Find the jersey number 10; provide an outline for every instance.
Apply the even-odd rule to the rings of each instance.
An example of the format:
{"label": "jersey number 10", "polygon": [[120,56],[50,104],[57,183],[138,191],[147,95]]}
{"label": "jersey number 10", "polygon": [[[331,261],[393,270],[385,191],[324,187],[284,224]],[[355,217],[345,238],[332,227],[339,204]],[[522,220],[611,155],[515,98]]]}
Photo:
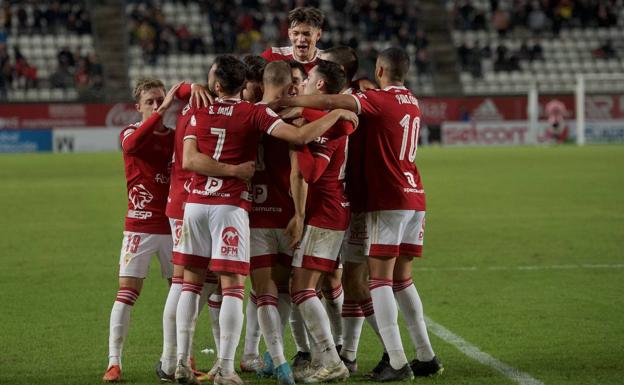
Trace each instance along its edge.
{"label": "jersey number 10", "polygon": [[418,140],[420,128],[420,117],[415,117],[411,122],[411,141],[410,138],[410,123],[411,117],[408,113],[401,119],[400,124],[403,129],[403,134],[400,152],[399,156],[399,160],[404,160],[407,147],[408,141],[410,142],[410,147],[409,151],[408,156],[409,161],[413,163],[415,161],[418,143]]}

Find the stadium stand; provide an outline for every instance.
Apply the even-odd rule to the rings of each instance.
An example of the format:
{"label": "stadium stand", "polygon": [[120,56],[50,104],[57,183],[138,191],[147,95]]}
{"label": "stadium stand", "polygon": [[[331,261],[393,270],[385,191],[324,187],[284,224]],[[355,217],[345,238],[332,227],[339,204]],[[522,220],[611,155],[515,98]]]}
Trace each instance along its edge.
{"label": "stadium stand", "polygon": [[[584,73],[601,74],[624,73],[624,29],[624,5],[621,0],[601,1],[522,1],[456,0],[447,2],[447,8],[452,17],[454,29],[453,36],[460,64],[462,86],[465,94],[521,94],[527,92],[532,81],[536,81],[541,91],[548,93],[571,92],[574,88],[577,74]],[[624,88],[624,80],[593,81],[586,86],[593,91],[614,92]]]}
{"label": "stadium stand", "polygon": [[0,6],[0,61],[2,70],[0,76],[0,100],[19,101],[63,101],[100,98],[103,80],[102,69],[94,53],[94,46],[90,16],[83,1],[26,2],[20,1],[1,1]]}
{"label": "stadium stand", "polygon": [[[150,76],[162,77],[168,85],[185,79],[200,82],[204,82],[207,66],[211,63],[215,53],[230,52],[260,54],[266,47],[288,45],[286,15],[293,6],[293,1],[246,1],[239,3],[220,0],[216,1],[165,1],[161,3],[148,4],[140,2],[127,2],[126,13],[130,19],[129,80],[133,85],[139,77]],[[372,2],[349,0],[327,0],[305,4],[320,7],[327,16],[325,31],[320,46],[327,47],[341,44],[355,47],[359,51],[361,58],[362,75],[372,76],[377,52],[390,45],[402,45],[408,50],[413,62],[410,84],[419,87],[419,94],[430,94],[434,92],[431,80],[431,66],[428,53],[428,41],[419,25],[417,2],[403,0]]]}

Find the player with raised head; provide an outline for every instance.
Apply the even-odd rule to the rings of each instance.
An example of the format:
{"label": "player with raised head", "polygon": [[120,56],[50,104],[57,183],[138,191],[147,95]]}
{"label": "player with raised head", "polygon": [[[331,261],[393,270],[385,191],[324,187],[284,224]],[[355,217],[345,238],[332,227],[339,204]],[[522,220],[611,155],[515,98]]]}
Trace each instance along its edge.
{"label": "player with raised head", "polygon": [[270,62],[282,60],[286,61],[293,60],[302,63],[307,73],[315,66],[320,51],[316,46],[321,37],[324,20],[324,15],[319,9],[312,7],[298,7],[289,12],[288,17],[288,36],[292,46],[284,47],[272,47],[263,52],[261,56]]}
{"label": "player with raised head", "polygon": [[[369,286],[379,330],[389,357],[389,364],[372,378],[380,382],[405,380],[414,376],[425,376],[441,372],[443,368],[432,349],[425,324],[422,303],[412,282],[412,258],[421,256],[424,230],[425,196],[420,177],[415,164],[420,118],[420,111],[416,97],[403,85],[409,68],[409,59],[405,51],[399,48],[388,48],[379,54],[376,64],[375,77],[382,88],[353,95],[299,97],[282,100],[279,104],[285,106],[295,105],[328,109],[335,108],[346,108],[359,113],[363,118],[362,130],[366,131],[366,154],[364,165],[366,170],[376,170],[374,178],[366,178],[366,189],[368,193],[366,205],[366,218],[368,237],[365,243],[365,253],[368,257],[370,279]],[[398,302],[417,352],[417,358],[408,364],[401,341],[397,318],[398,314],[396,304]]]}
{"label": "player with raised head", "polygon": [[249,233],[248,212],[251,208],[252,195],[248,184],[232,177],[205,177],[203,163],[198,155],[205,154],[222,163],[233,164],[255,161],[260,134],[264,132],[295,144],[304,144],[317,137],[341,119],[357,122],[356,116],[351,112],[336,110],[325,117],[300,128],[284,123],[277,114],[265,105],[256,105],[240,100],[239,95],[244,84],[246,67],[241,61],[230,55],[223,55],[216,58],[209,74],[209,90],[218,97],[210,107],[196,110],[193,115],[186,133],[184,146],[183,167],[195,173],[185,209],[181,240],[174,253],[185,266],[183,289],[178,304],[176,317],[177,323],[178,362],[175,377],[180,382],[192,381],[194,376],[186,364],[188,360],[188,351],[192,338],[192,331],[197,315],[197,304],[207,268],[219,275],[223,298],[219,322],[221,330],[219,355],[220,367],[214,381],[216,385],[239,385],[243,382],[234,370],[234,357],[242,328],[242,310],[245,278],[249,271]]}
{"label": "player with raised head", "polygon": [[163,125],[163,114],[172,105],[175,93],[181,84],[173,87],[166,95],[163,83],[156,79],[143,79],[138,82],[134,89],[135,108],[142,114],[142,121],[124,128],[120,134],[125,170],[128,198],[128,209],[125,221],[124,234],[119,263],[119,289],[110,315],[109,354],[109,363],[103,378],[105,382],[121,382],[121,357],[123,344],[128,332],[132,307],[140,294],[144,279],[147,275],[152,254],[156,254],[160,262],[162,276],[170,280],[172,276],[171,251],[173,246],[169,224],[165,211],[170,175],[170,162],[173,151],[174,131]]}
{"label": "player with raised head", "polygon": [[[312,351],[312,361],[308,366],[296,371],[295,376],[298,380],[308,383],[322,382],[345,379],[349,376],[349,372],[338,355],[330,327],[331,323],[327,313],[316,293],[316,288],[323,274],[333,273],[338,267],[338,258],[343,237],[349,221],[349,204],[344,191],[344,168],[347,156],[347,135],[353,131],[353,127],[335,127],[320,136],[313,142],[297,151],[296,158],[301,174],[309,185],[304,234],[302,239],[294,254],[293,261],[293,275],[291,289],[293,302],[300,310],[315,347]],[[344,72],[340,66],[335,63],[319,60],[310,73],[305,86],[305,94],[334,94],[340,92],[346,81]],[[304,118],[311,122],[318,117],[304,110]]]}
{"label": "player with raised head", "polygon": [[[347,368],[352,372],[357,371],[357,350],[363,322],[365,318],[379,337],[380,337],[367,284],[368,276],[368,269],[364,252],[364,242],[367,238],[365,215],[366,201],[366,188],[365,184],[364,161],[365,130],[358,130],[349,137],[349,156],[347,162],[346,179],[346,188],[350,203],[351,213],[350,227],[347,231],[341,252],[341,258],[344,268],[343,284],[344,288],[344,304],[342,310],[344,341],[340,355]],[[355,94],[361,85],[369,86],[371,82],[365,79],[356,80],[355,76],[358,70],[359,60],[355,50],[345,46],[337,46],[321,52],[321,59],[340,64],[345,71],[348,82],[340,93],[345,94]],[[382,358],[381,363],[388,362]],[[376,370],[381,370],[381,365]]]}

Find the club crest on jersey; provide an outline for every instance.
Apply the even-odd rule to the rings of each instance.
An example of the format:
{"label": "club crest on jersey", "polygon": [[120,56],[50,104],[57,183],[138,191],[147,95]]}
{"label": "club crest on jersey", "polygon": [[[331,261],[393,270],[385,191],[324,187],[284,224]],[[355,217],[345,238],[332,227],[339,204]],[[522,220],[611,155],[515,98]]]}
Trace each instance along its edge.
{"label": "club crest on jersey", "polygon": [[259,204],[264,203],[267,199],[267,195],[268,193],[266,184],[259,184],[253,186],[253,199],[254,203]]}
{"label": "club crest on jersey", "polygon": [[175,220],[174,223],[174,242],[175,246],[178,246],[181,240],[182,236],[183,221],[179,220]]}
{"label": "club crest on jersey", "polygon": [[130,189],[128,197],[130,201],[133,205],[135,210],[141,210],[145,208],[147,204],[153,200],[153,195],[147,190],[143,184],[137,184]]}
{"label": "club crest on jersey", "polygon": [[221,247],[221,256],[238,256],[239,233],[235,227],[229,226],[231,227],[226,227],[223,231],[221,236],[223,243]]}
{"label": "club crest on jersey", "polygon": [[126,253],[123,258],[125,266],[127,267],[131,260],[132,260],[133,256],[132,254],[128,253]]}

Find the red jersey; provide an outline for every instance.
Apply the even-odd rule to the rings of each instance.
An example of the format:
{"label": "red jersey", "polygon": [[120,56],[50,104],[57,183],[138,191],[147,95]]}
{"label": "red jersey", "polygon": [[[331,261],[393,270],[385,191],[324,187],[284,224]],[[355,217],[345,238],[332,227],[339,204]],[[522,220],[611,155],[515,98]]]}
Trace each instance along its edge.
{"label": "red jersey", "polygon": [[[239,99],[233,99],[229,100],[217,99],[213,105],[196,110],[192,116],[184,138],[196,138],[199,152],[209,155],[214,159],[222,163],[237,164],[257,160],[257,148],[262,132],[271,133],[282,121],[277,114],[265,105],[255,105]],[[191,191],[187,201],[191,203],[196,203],[216,205],[231,205],[241,207],[248,211],[251,209],[251,196],[250,185],[237,178],[231,177],[209,177],[194,173]]]}
{"label": "red jersey", "polygon": [[154,234],[170,234],[170,228],[168,220],[165,214],[165,209],[170,178],[170,164],[173,151],[174,131],[168,128],[163,132],[155,132],[154,127],[161,122],[162,117],[156,112],[144,122],[128,126],[121,131],[120,138],[124,161],[128,195],[128,209],[125,224],[125,230],[129,231]]}
{"label": "red jersey", "polygon": [[[349,202],[345,193],[344,183],[348,149],[348,137],[345,133],[353,132],[353,127],[350,123],[339,121],[322,135],[308,144],[304,151],[299,151],[297,155],[302,174],[309,184],[305,223],[317,227],[336,230],[346,230],[350,220]],[[326,113],[306,109],[303,116],[309,121],[315,120]],[[310,164],[310,154],[314,159],[315,166]],[[321,173],[309,169],[312,167],[322,171]],[[345,130],[345,125],[351,126]]]}
{"label": "red jersey", "polygon": [[375,89],[353,95],[358,106],[358,112],[362,117],[359,130],[366,131],[364,167],[366,171],[367,211],[390,210],[425,210],[425,194],[415,162],[420,126],[421,113],[416,97],[403,86],[391,86],[384,89]]}
{"label": "red jersey", "polygon": [[268,135],[264,135],[258,148],[258,155],[255,174],[252,181],[254,202],[250,217],[250,228],[285,228],[294,214],[294,203],[290,194],[290,163],[288,143]]}
{"label": "red jersey", "polygon": [[173,158],[171,172],[171,181],[167,200],[166,213],[167,217],[175,219],[183,219],[184,205],[187,199],[193,174],[191,171],[186,171],[182,169],[182,159],[185,131],[192,115],[190,104],[187,104],[182,110],[179,115],[176,124]]}
{"label": "red jersey", "polygon": [[306,73],[309,73],[311,69],[315,66],[318,59],[318,54],[322,51],[317,48],[315,55],[312,60],[308,61],[300,61],[296,59],[293,54],[293,49],[291,45],[287,47],[273,47],[269,48],[263,52],[260,56],[270,62],[283,60],[284,61],[289,61],[291,60],[300,62],[304,66]]}

